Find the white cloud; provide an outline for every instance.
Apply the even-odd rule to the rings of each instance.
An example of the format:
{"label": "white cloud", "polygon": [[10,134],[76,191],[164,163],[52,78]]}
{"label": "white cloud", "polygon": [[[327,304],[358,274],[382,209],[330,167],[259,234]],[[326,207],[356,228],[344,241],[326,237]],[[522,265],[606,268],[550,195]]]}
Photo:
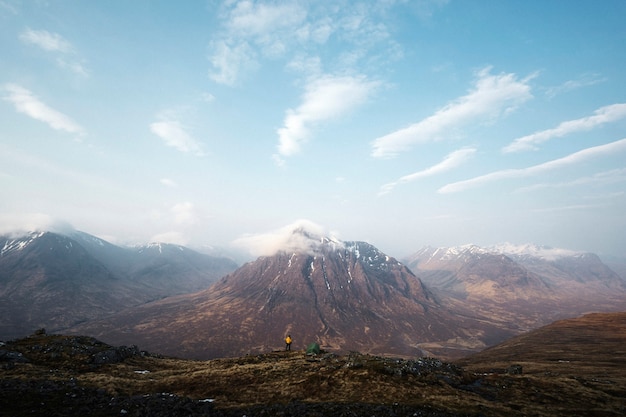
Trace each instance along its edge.
{"label": "white cloud", "polygon": [[231,31],[239,34],[259,37],[263,40],[270,42],[267,38],[272,37],[272,33],[276,33],[286,28],[291,28],[299,25],[306,19],[307,11],[296,3],[279,3],[275,4],[263,3],[255,3],[251,1],[238,1],[231,12],[227,25]]}
{"label": "white cloud", "polygon": [[60,35],[43,30],[38,30],[26,29],[19,36],[20,40],[26,43],[34,45],[44,50],[53,52],[70,53],[73,51],[72,45]]}
{"label": "white cloud", "polygon": [[233,45],[224,40],[219,40],[211,43],[210,49],[212,50],[212,54],[209,58],[214,70],[209,71],[209,77],[217,83],[231,86],[235,85],[239,78],[242,71],[248,70],[257,66],[254,51],[246,42],[240,42]]}
{"label": "white cloud", "polygon": [[396,181],[383,185],[379,192],[379,196],[387,194],[393,190],[397,185],[415,181],[419,179],[428,177],[442,173],[458,167],[474,155],[477,150],[474,148],[464,148],[455,151],[447,155],[441,162],[426,169],[402,177]]}
{"label": "white cloud", "polygon": [[606,81],[607,79],[599,76],[598,74],[586,74],[575,80],[569,80],[559,86],[550,88],[546,91],[546,95],[550,98],[552,98],[560,94],[564,93],[580,88],[590,86]]}
{"label": "white cloud", "polygon": [[179,232],[173,231],[169,231],[171,232],[166,232],[162,233],[152,236],[150,240],[151,242],[166,243],[174,244],[184,246],[188,244],[189,240],[185,235]]}
{"label": "white cloud", "polygon": [[68,60],[61,58],[57,58],[56,62],[58,66],[64,69],[67,69],[76,74],[84,77],[88,77],[89,73],[81,63],[76,61]]}
{"label": "white cloud", "polygon": [[174,148],[182,152],[189,153],[193,153],[199,156],[205,155],[202,149],[201,143],[191,136],[178,120],[165,120],[150,124],[150,130],[156,135],[162,139],[166,145]]}
{"label": "white cloud", "polygon": [[71,43],[58,34],[49,32],[44,30],[38,30],[26,29],[21,33],[19,37],[22,42],[39,47],[45,51],[53,53],[57,55],[56,62],[59,67],[65,69],[69,70],[83,77],[87,77],[88,73],[83,64],[77,58],[74,48]]}
{"label": "white cloud", "polygon": [[532,77],[528,77],[522,80],[518,80],[515,74],[490,75],[490,68],[485,68],[477,73],[477,79],[473,89],[466,95],[451,102],[431,116],[407,127],[378,138],[373,141],[372,157],[394,157],[399,153],[408,150],[413,144],[442,140],[449,136],[452,131],[470,123],[492,119],[499,116],[533,97],[531,96],[529,82]]}
{"label": "white cloud", "polygon": [[302,252],[315,254],[320,244],[322,243],[321,239],[327,234],[323,227],[305,219],[300,219],[291,224],[276,230],[262,234],[244,236],[234,241],[234,245],[245,249],[255,256],[270,256],[282,251],[287,253]]}
{"label": "white cloud", "polygon": [[516,193],[528,192],[543,189],[572,187],[590,184],[599,185],[609,184],[626,181],[626,168],[621,169],[616,169],[597,173],[591,176],[582,177],[568,182],[548,183],[535,184],[527,187],[523,187],[516,190]]}
{"label": "white cloud", "polygon": [[541,174],[553,170],[583,162],[595,157],[607,155],[611,155],[617,152],[626,151],[626,138],[614,142],[585,149],[561,158],[526,168],[518,169],[509,169],[497,171],[470,179],[448,184],[438,190],[439,193],[450,193],[459,192],[474,187],[498,180],[527,177]]}
{"label": "white cloud", "polygon": [[595,209],[603,207],[603,205],[595,204],[593,205],[590,204],[586,205],[574,205],[555,207],[535,209],[531,211],[538,213],[560,212],[576,210],[586,210]]}
{"label": "white cloud", "polygon": [[[243,0],[225,2],[221,15],[221,32],[209,45],[209,58],[212,67],[208,75],[216,82],[228,85],[235,85],[243,75],[261,65],[263,59],[277,60],[284,57],[289,65],[311,65],[315,62],[294,61],[294,55],[320,56],[320,47],[331,41],[337,42],[332,49],[325,48],[323,53],[335,70],[355,69],[365,59],[369,68],[375,62],[387,64],[402,55],[401,46],[391,38],[391,33],[381,19],[395,2],[358,3],[347,5],[296,1],[284,2],[258,2]],[[345,56],[354,56],[355,60],[346,60]]]}
{"label": "white cloud", "polygon": [[178,185],[174,180],[167,178],[162,178],[161,180],[160,178],[160,183],[165,186],[174,188],[175,187],[179,186]]}
{"label": "white cloud", "polygon": [[5,84],[5,89],[9,94],[3,97],[7,101],[12,103],[17,111],[37,120],[41,121],[47,124],[52,128],[56,130],[60,130],[75,134],[84,135],[84,129],[69,117],[62,113],[50,107],[41,101],[30,91],[16,84]]}
{"label": "white cloud", "polygon": [[183,202],[174,205],[171,209],[171,211],[174,216],[174,222],[179,225],[192,225],[196,223],[198,218],[194,204],[190,202]]}
{"label": "white cloud", "polygon": [[294,34],[306,18],[306,10],[300,5],[296,3],[279,4],[259,3],[245,0],[228,3],[227,7],[231,6],[224,14],[224,32],[221,37],[212,41],[209,46],[210,54],[209,58],[212,68],[209,72],[209,77],[215,82],[231,86],[235,85],[242,75],[255,69],[258,65],[258,55],[273,57],[282,56],[295,40]]}
{"label": "white cloud", "polygon": [[318,123],[344,115],[367,100],[372,93],[381,83],[368,80],[364,77],[342,76],[324,76],[311,81],[306,87],[300,106],[296,110],[288,109],[284,122],[284,126],[277,130],[279,138],[278,152],[282,156],[287,157],[300,152],[302,144],[308,140],[311,128]]}
{"label": "white cloud", "polygon": [[29,232],[40,231],[46,231],[63,234],[68,234],[75,231],[74,227],[65,221],[57,219],[49,215],[42,213],[0,213],[0,234],[5,235],[22,235]]}
{"label": "white cloud", "polygon": [[508,153],[530,150],[538,150],[536,145],[547,141],[553,138],[565,136],[569,134],[581,131],[587,131],[607,123],[613,122],[626,117],[626,103],[619,103],[600,108],[594,111],[594,115],[578,119],[566,121],[561,123],[555,128],[545,130],[515,139],[512,143],[503,148],[503,152]]}

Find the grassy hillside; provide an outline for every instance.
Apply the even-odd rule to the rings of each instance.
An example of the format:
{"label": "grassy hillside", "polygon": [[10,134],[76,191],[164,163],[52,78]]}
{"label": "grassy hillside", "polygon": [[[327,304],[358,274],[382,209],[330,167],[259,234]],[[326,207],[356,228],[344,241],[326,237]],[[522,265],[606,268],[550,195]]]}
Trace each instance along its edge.
{"label": "grassy hillside", "polygon": [[[563,354],[551,350],[544,356],[521,357],[514,352],[489,359],[488,354],[465,360],[456,365],[431,358],[398,359],[352,353],[340,356],[330,353],[308,356],[303,351],[273,352],[236,358],[207,361],[191,361],[148,354],[133,347],[114,348],[89,337],[37,335],[0,345],[0,416],[51,415],[220,416],[295,415],[326,416],[332,415],[351,416],[619,416],[626,414],[626,377],[623,328],[618,326],[607,339],[596,339],[596,352],[579,362],[564,353],[587,341],[579,327],[580,341],[559,345]],[[614,351],[601,354],[603,343]],[[621,343],[622,350],[616,351],[612,343]],[[514,364],[522,365],[522,373],[516,368]]]}

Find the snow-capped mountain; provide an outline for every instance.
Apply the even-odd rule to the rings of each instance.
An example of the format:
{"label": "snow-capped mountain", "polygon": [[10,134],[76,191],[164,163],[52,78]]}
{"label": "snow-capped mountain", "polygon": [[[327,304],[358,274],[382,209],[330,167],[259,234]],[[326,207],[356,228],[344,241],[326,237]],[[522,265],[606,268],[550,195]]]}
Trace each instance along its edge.
{"label": "snow-capped mountain", "polygon": [[445,248],[425,247],[406,259],[407,266],[438,294],[461,309],[467,308],[493,320],[513,320],[528,328],[533,328],[559,318],[578,315],[588,311],[614,311],[626,308],[626,283],[594,254],[530,245],[503,244],[488,248],[484,248],[473,245]]}
{"label": "snow-capped mountain", "polygon": [[61,234],[43,231],[36,231],[17,236],[0,236],[0,340],[31,334],[35,329],[43,327],[53,331],[107,315],[124,308],[172,295],[200,290],[238,267],[231,260],[201,254],[187,249],[164,244],[156,254],[145,248],[125,248],[116,246],[96,237],[80,232]]}
{"label": "snow-capped mountain", "polygon": [[404,265],[366,242],[342,242],[296,231],[299,250],[281,251],[246,264],[202,292],[160,300],[75,329],[78,333],[86,333],[114,343],[135,344],[164,353],[202,359],[262,352],[283,347],[282,341],[286,334],[292,334],[295,349],[312,342],[318,342],[324,349],[340,351],[356,350],[363,352],[413,356],[434,353],[453,356],[487,344],[480,336],[493,334],[495,327],[480,321],[454,315],[434,298],[429,289]]}

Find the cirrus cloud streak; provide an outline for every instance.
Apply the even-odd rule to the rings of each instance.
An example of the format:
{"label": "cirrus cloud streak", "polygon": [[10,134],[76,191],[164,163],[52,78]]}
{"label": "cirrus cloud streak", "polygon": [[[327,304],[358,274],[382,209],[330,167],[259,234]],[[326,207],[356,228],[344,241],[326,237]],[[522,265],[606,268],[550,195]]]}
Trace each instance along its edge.
{"label": "cirrus cloud streak", "polygon": [[521,80],[520,81],[514,73],[494,75],[490,74],[491,67],[487,67],[477,73],[477,78],[473,90],[466,95],[451,102],[430,116],[418,122],[407,127],[378,138],[373,141],[371,156],[378,158],[390,158],[410,149],[415,144],[441,140],[450,136],[451,132],[470,122],[490,120],[512,110],[522,103],[532,98],[529,82],[534,75]]}
{"label": "cirrus cloud streak", "polygon": [[80,135],[84,135],[84,129],[68,116],[50,107],[44,103],[29,90],[13,83],[5,84],[5,90],[9,93],[3,98],[8,102],[12,103],[17,111],[26,115],[34,119],[48,124],[52,129]]}
{"label": "cirrus cloud streak", "polygon": [[428,168],[399,178],[397,181],[386,184],[381,187],[378,195],[381,196],[390,193],[397,185],[406,183],[445,172],[455,168],[461,165],[475,154],[476,150],[475,148],[462,148],[464,149],[457,150],[447,155],[443,161]]}
{"label": "cirrus cloud streak", "polygon": [[441,194],[458,192],[488,183],[500,180],[533,176],[553,170],[576,164],[600,156],[609,155],[626,150],[626,138],[614,142],[589,148],[576,152],[564,157],[526,168],[501,170],[466,180],[448,184],[438,190]]}
{"label": "cirrus cloud streak", "polygon": [[193,153],[199,156],[203,156],[205,155],[200,142],[195,139],[187,130],[181,123],[176,120],[164,120],[150,124],[150,130],[156,135],[163,140],[166,145],[185,153]]}
{"label": "cirrus cloud streak", "polygon": [[557,137],[562,137],[566,135],[580,131],[587,131],[604,124],[616,121],[626,117],[626,103],[619,103],[599,108],[595,111],[594,115],[578,119],[566,121],[559,124],[556,128],[544,130],[522,137],[516,139],[509,145],[503,148],[503,152],[508,153],[530,150],[538,150],[536,145]]}

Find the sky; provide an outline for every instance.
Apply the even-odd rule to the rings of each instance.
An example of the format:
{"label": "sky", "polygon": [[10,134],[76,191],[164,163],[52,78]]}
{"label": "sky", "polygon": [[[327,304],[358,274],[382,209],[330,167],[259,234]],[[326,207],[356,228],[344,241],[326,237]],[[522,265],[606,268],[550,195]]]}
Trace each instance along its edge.
{"label": "sky", "polygon": [[485,1],[481,0],[279,1],[218,0],[154,1],[0,0],[0,233],[47,228],[74,228],[122,245],[161,241],[197,248],[247,246],[253,257],[286,229],[303,224],[337,239],[366,241],[397,259],[427,246],[536,244],[626,258],[626,2],[618,0]]}

